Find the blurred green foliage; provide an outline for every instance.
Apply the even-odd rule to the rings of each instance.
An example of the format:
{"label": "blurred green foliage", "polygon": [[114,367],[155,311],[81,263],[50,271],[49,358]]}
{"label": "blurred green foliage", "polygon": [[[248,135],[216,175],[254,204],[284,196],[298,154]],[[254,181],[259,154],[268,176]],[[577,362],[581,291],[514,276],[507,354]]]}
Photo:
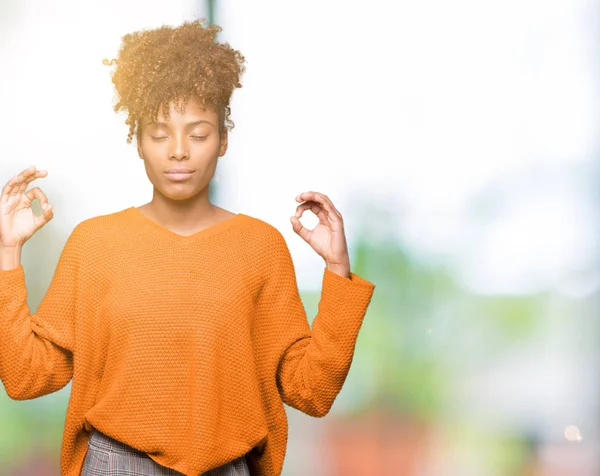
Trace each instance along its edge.
{"label": "blurred green foliage", "polygon": [[[456,371],[472,365],[482,365],[505,352],[513,345],[532,336],[539,324],[543,296],[485,296],[472,294],[464,290],[455,278],[453,270],[448,265],[426,263],[418,260],[396,239],[372,241],[366,235],[358,237],[351,260],[353,272],[375,284],[376,289],[360,332],[351,369],[340,397],[340,406],[350,413],[360,413],[374,409],[419,420],[430,421],[439,418],[459,379]],[[303,296],[303,300],[313,316],[320,297],[316,292]]]}

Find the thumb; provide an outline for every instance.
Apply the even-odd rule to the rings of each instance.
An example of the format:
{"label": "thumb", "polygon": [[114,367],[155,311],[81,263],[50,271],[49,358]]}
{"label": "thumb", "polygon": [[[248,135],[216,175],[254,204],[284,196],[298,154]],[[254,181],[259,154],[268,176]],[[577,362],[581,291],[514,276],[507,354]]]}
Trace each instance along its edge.
{"label": "thumb", "polygon": [[291,216],[290,218],[291,224],[292,222],[292,227],[295,232],[296,233],[307,242],[309,242],[309,232],[302,224],[299,219],[295,216]]}

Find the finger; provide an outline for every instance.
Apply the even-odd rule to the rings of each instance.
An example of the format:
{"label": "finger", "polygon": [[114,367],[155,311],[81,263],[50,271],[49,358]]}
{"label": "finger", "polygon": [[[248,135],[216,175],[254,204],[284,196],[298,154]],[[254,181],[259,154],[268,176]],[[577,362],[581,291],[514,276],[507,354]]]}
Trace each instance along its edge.
{"label": "finger", "polygon": [[321,194],[324,198],[329,203],[340,219],[341,220],[343,220],[343,218],[340,211],[335,206],[333,202],[327,195],[323,195]]}
{"label": "finger", "polygon": [[35,179],[40,178],[46,175],[47,171],[43,170],[36,170],[35,173],[31,174],[24,179],[19,189],[19,193],[24,193],[30,183],[34,181]]}
{"label": "finger", "polygon": [[40,203],[40,204],[44,209],[44,205],[49,205],[47,197],[43,191],[38,187],[34,187],[25,193],[24,195],[29,199],[30,203],[37,198]]}
{"label": "finger", "polygon": [[24,180],[31,175],[35,173],[35,167],[31,166],[20,173],[11,180],[13,181],[12,188],[9,193],[9,194],[13,196],[23,192],[19,192]]}
{"label": "finger", "polygon": [[339,223],[341,226],[343,220],[341,216],[337,210],[333,205],[329,199],[325,195],[315,192],[310,191],[299,195],[297,198],[303,198],[308,200],[312,200],[316,201],[319,205],[327,211],[328,216],[330,223]]}
{"label": "finger", "polygon": [[338,218],[341,222],[342,218],[341,214],[334,205],[330,198],[326,195],[321,193],[316,193],[315,195],[323,200],[324,203],[329,206],[331,212],[335,214],[337,218]]}
{"label": "finger", "polygon": [[9,180],[3,189],[3,196],[6,200],[4,201],[8,201],[8,196],[16,195],[16,194],[13,189],[19,185],[20,184],[20,180],[19,175],[16,175]]}
{"label": "finger", "polygon": [[36,172],[35,167],[32,166],[9,180],[2,191],[0,203],[5,204],[7,203],[10,197],[16,197],[24,192],[28,184],[37,178],[45,176],[48,172],[44,170]]}
{"label": "finger", "polygon": [[330,199],[324,194],[312,191],[308,191],[310,192],[305,192],[296,197],[297,200],[305,199],[306,200],[313,200],[320,204],[324,205],[324,208],[330,212],[336,214],[338,218],[342,218],[340,213],[334,206]]}
{"label": "finger", "polygon": [[310,239],[311,231],[304,227],[300,221],[296,216],[292,216],[291,218],[290,216],[290,222],[291,220],[293,230],[307,242],[310,242]]}
{"label": "finger", "polygon": [[296,216],[300,217],[303,211],[308,209],[312,211],[316,214],[322,212],[324,212],[324,210],[317,202],[313,201],[307,201],[297,206],[296,212]]}
{"label": "finger", "polygon": [[47,205],[42,207],[42,214],[38,216],[35,216],[34,220],[36,227],[36,231],[40,228],[53,218],[53,208],[51,204],[44,204]]}
{"label": "finger", "polygon": [[30,201],[30,203],[37,198],[41,205],[42,209],[42,214],[34,216],[34,221],[36,226],[36,230],[38,229],[50,220],[53,216],[53,208],[43,191],[39,187],[35,187],[25,193],[25,195]]}
{"label": "finger", "polygon": [[11,195],[11,191],[13,186],[16,182],[15,177],[13,177],[7,182],[2,191],[1,202],[3,204],[7,203],[10,195]]}
{"label": "finger", "polygon": [[300,218],[305,210],[310,210],[319,218],[320,222],[325,224],[329,224],[328,216],[325,210],[317,203],[313,201],[308,201],[299,205],[296,210],[295,217]]}

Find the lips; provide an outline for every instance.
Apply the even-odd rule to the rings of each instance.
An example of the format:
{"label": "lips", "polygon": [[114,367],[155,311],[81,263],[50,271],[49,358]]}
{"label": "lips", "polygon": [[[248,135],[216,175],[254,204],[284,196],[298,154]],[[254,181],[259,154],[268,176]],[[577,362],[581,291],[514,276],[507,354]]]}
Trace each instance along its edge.
{"label": "lips", "polygon": [[184,168],[174,168],[166,171],[164,172],[168,174],[171,173],[189,173],[193,172],[193,170]]}
{"label": "lips", "polygon": [[193,175],[194,172],[188,169],[169,169],[171,170],[165,172],[165,176],[171,180],[176,181],[180,181],[185,180],[189,178]]}

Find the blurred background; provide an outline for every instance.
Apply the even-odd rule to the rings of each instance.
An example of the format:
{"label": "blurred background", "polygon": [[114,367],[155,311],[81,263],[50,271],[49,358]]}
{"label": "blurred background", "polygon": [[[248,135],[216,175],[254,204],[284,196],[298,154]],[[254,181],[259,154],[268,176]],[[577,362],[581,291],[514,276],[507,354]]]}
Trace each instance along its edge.
{"label": "blurred background", "polygon": [[[134,146],[126,144],[125,116],[113,114],[114,94],[104,59],[115,57],[123,35],[135,30],[204,17],[224,28],[219,37],[246,55],[247,71],[231,102],[234,127],[227,155],[221,158],[210,190],[215,204],[265,220],[284,233],[294,259],[301,293],[311,324],[318,305],[324,263],[290,227],[297,193],[313,189],[328,195],[344,217],[353,271],[377,286],[358,338],[353,363],[344,387],[326,418],[315,419],[286,406],[291,427],[283,475],[348,476],[531,476],[600,476],[600,110],[600,0],[315,1],[133,0],[76,1],[0,1],[0,104],[0,184],[32,164],[50,173],[38,183],[54,206],[55,218],[28,241],[22,255],[32,313],[47,290],[65,240],[79,221],[149,202],[153,192]],[[57,475],[65,414],[71,386],[36,400],[14,401],[0,390],[0,473],[8,475]],[[311,229],[318,220],[307,213],[301,221]]]}

